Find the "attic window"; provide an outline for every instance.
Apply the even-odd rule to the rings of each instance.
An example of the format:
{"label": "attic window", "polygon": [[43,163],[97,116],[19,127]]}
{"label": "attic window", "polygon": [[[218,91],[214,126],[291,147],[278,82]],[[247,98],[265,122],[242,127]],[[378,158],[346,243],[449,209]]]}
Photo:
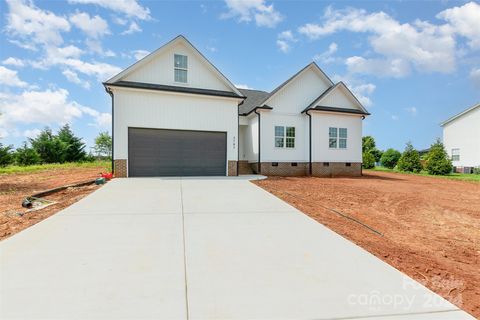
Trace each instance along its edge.
{"label": "attic window", "polygon": [[174,54],[174,81],[177,82],[183,83],[187,83],[188,62],[187,56],[178,54]]}

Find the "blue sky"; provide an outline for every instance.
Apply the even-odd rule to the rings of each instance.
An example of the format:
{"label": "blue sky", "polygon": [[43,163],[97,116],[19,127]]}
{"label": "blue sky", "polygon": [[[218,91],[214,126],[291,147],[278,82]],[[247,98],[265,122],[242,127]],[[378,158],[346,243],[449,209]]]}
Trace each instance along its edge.
{"label": "blue sky", "polygon": [[364,134],[375,136],[378,147],[403,149],[405,142],[410,141],[418,148],[427,148],[436,137],[441,137],[440,121],[480,101],[480,3],[464,1],[334,1],[267,1],[263,0],[189,1],[71,0],[67,1],[0,1],[1,26],[0,35],[0,142],[17,146],[29,136],[35,136],[45,125],[55,129],[67,121],[90,147],[98,132],[110,129],[110,98],[100,83],[179,34],[183,34],[236,85],[270,91],[313,59],[335,82],[343,79],[372,114],[364,123]]}

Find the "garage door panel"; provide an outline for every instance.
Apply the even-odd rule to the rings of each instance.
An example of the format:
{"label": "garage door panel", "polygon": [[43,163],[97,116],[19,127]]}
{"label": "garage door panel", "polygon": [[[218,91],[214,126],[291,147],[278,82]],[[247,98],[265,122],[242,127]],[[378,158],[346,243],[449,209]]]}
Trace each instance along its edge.
{"label": "garage door panel", "polygon": [[129,176],[177,176],[222,175],[226,175],[226,132],[220,132],[188,131],[178,130],[129,128]]}

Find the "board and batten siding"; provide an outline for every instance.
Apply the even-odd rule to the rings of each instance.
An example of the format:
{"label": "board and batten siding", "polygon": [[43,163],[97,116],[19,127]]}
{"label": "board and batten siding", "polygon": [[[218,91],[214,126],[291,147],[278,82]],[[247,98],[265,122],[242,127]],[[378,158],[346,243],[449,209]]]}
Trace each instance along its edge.
{"label": "board and batten siding", "polygon": [[[312,162],[362,162],[362,117],[355,115],[348,115],[317,112],[310,112],[312,115]],[[347,149],[342,149],[337,148],[335,149],[329,148],[329,127],[343,128],[347,128]]]}
{"label": "board and batten siding", "polygon": [[227,132],[227,160],[237,161],[238,155],[237,149],[238,145],[237,100],[217,97],[154,92],[145,90],[139,90],[120,88],[113,88],[115,105],[114,116],[114,159],[128,159],[128,127],[185,130],[214,131]]}
{"label": "board and batten siding", "polygon": [[[154,60],[140,67],[122,80],[128,81],[160,84],[187,87],[199,88],[226,91],[232,90],[212,72],[205,62],[201,59],[182,43],[178,43],[177,45],[173,46]],[[187,83],[174,82],[174,54],[180,54],[188,57],[188,68]]]}
{"label": "board and batten siding", "polygon": [[480,107],[473,110],[448,123],[443,126],[443,140],[445,148],[449,156],[452,157],[452,149],[459,149],[460,153],[460,161],[452,161],[452,165],[459,167],[475,167],[480,166]]}
{"label": "board and batten siding", "polygon": [[336,89],[323,99],[321,100],[319,104],[323,106],[342,108],[358,110],[356,103],[347,92],[345,92],[346,88],[341,87],[336,88]]}
{"label": "board and batten siding", "polygon": [[268,100],[266,104],[274,108],[274,112],[285,113],[300,113],[322,93],[330,87],[330,83],[320,75],[318,70],[317,71],[310,68],[306,70],[291,82],[281,89]]}

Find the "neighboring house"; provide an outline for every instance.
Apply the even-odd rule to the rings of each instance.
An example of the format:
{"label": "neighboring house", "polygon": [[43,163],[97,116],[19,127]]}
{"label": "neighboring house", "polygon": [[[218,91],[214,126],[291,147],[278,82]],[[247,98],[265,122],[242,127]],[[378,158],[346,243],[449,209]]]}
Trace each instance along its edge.
{"label": "neighboring house", "polygon": [[254,172],[269,175],[312,175],[316,176],[361,175],[362,149],[362,121],[369,113],[342,82],[334,84],[315,63],[311,63],[297,73],[270,93],[257,90],[238,89],[183,36],[179,36],[104,83],[105,88],[112,98],[112,123],[114,171],[117,177],[157,176],[228,175],[246,174]]}
{"label": "neighboring house", "polygon": [[480,104],[476,104],[470,108],[450,118],[442,123],[440,124],[443,128],[443,141],[447,152],[451,158],[453,166],[460,172],[471,172],[474,167],[480,167]]}

